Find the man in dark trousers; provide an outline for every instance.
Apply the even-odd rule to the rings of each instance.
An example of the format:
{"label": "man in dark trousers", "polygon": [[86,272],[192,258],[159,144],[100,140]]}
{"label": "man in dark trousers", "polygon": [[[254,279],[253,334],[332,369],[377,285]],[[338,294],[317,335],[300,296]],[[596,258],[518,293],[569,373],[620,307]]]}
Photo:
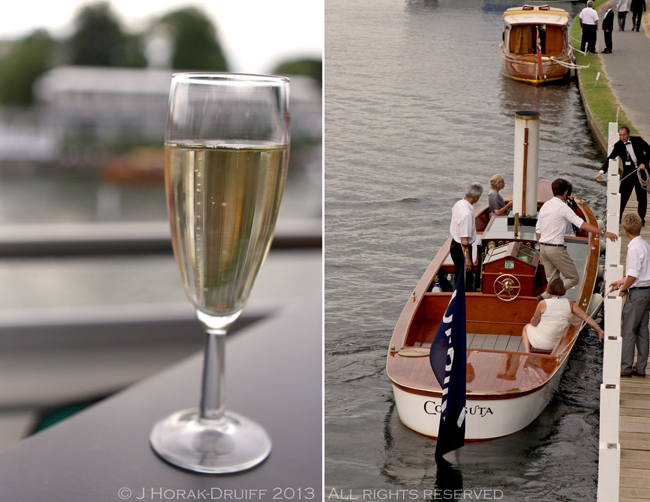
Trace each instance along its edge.
{"label": "man in dark trousers", "polygon": [[450,233],[452,237],[450,249],[450,254],[455,267],[455,277],[457,281],[461,274],[465,274],[465,287],[467,292],[472,292],[474,285],[473,260],[472,245],[477,238],[473,205],[477,203],[482,193],[483,189],[481,185],[477,183],[472,183],[467,186],[465,197],[457,202],[452,209],[452,217],[450,227]]}
{"label": "man in dark trousers", "polygon": [[612,34],[614,23],[614,14],[611,8],[611,4],[609,1],[606,5],[606,12],[603,18],[602,26],[604,33],[605,50],[602,51],[602,53],[607,54],[612,53]]}
{"label": "man in dark trousers", "polygon": [[647,206],[647,191],[640,185],[639,176],[644,176],[643,180],[648,180],[648,171],[646,168],[648,164],[648,157],[650,154],[650,145],[640,137],[636,136],[632,137],[629,133],[629,127],[623,126],[618,129],[620,139],[615,143],[612,151],[602,164],[601,169],[595,179],[600,180],[603,173],[607,170],[609,160],[620,158],[623,162],[623,172],[619,190],[621,195],[620,216],[621,217],[633,190],[635,190],[638,203],[638,214],[642,221],[642,225],[645,225],[645,218]]}
{"label": "man in dark trousers", "polygon": [[632,12],[632,18],[633,26],[632,31],[636,30],[638,32],[640,27],[641,21],[643,15],[646,10],[646,5],[645,0],[631,0],[631,4],[630,9]]}
{"label": "man in dark trousers", "polygon": [[[611,284],[612,289],[620,288],[619,296],[629,295],[623,307],[621,335],[622,334],[621,377],[629,377],[633,375],[645,378],[649,349],[648,326],[650,310],[650,245],[643,240],[640,235],[642,225],[637,215],[627,214],[623,217],[622,225],[626,235],[630,240],[627,248],[625,277]],[[637,363],[634,367],[635,347],[637,351]]]}
{"label": "man in dark trousers", "polygon": [[580,24],[582,31],[581,51],[583,52],[587,51],[592,53],[596,53],[596,47],[598,23],[598,14],[593,8],[594,3],[592,0],[588,0],[587,5],[581,12],[579,16]]}

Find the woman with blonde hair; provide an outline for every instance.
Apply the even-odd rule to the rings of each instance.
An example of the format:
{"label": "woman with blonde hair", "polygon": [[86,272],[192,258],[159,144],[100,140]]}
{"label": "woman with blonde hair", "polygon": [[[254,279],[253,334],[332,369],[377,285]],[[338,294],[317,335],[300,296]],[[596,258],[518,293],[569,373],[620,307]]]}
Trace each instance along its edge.
{"label": "woman with blonde hair", "polygon": [[547,285],[547,292],[552,297],[539,302],[530,323],[523,327],[522,340],[526,352],[530,352],[532,347],[542,350],[553,350],[568,326],[572,314],[585,321],[598,333],[601,343],[604,338],[604,332],[596,322],[572,302],[563,297],[566,292],[562,278],[555,278]]}
{"label": "woman with blonde hair", "polygon": [[490,219],[494,216],[501,216],[507,213],[512,206],[512,201],[510,201],[507,204],[499,193],[499,191],[505,187],[505,181],[503,175],[497,174],[490,178],[489,183],[490,183],[491,191],[488,196],[489,208],[489,215]]}

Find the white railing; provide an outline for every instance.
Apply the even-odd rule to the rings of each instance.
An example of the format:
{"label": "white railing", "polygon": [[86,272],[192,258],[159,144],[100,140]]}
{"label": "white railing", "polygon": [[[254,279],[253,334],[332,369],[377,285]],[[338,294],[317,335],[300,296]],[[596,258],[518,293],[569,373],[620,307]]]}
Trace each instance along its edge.
{"label": "white railing", "polygon": [[[619,502],[620,465],[619,420],[620,396],[620,372],[622,341],[621,328],[622,300],[617,291],[609,292],[611,283],[623,278],[624,268],[620,263],[621,249],[620,239],[614,242],[606,240],[605,279],[607,293],[604,302],[604,329],[605,335],[603,365],[603,380],[600,393],[600,424],[598,486],[597,498],[601,501]],[[610,160],[608,170],[607,193],[607,231],[618,234],[619,228],[620,195],[619,188],[618,160]],[[614,143],[618,140],[618,123],[609,123],[608,140],[608,154],[612,151]]]}

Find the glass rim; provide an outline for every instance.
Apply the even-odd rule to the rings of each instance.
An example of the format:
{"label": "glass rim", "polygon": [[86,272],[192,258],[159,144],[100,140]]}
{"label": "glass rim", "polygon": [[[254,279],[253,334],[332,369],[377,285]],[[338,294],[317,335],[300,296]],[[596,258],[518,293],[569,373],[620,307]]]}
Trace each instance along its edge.
{"label": "glass rim", "polygon": [[259,74],[234,73],[222,72],[177,72],[172,74],[172,80],[178,82],[204,83],[217,82],[239,82],[244,83],[249,82],[255,84],[273,84],[290,83],[290,77],[273,75]]}

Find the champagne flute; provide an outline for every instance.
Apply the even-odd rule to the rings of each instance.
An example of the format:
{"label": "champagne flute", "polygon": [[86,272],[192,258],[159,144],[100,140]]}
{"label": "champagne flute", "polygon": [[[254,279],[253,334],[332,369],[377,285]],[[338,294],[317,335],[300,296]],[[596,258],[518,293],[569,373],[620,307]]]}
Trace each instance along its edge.
{"label": "champagne flute", "polygon": [[165,140],[165,182],[173,248],[187,296],[198,319],[205,327],[206,335],[201,401],[198,408],[180,411],[157,423],[150,434],[150,444],[158,455],[172,464],[193,471],[207,473],[225,473],[242,471],[261,463],[271,452],[271,441],[265,430],[256,422],[225,409],[223,394],[224,385],[225,339],[228,329],[240,314],[248,298],[252,285],[269,249],[281,200],[288,161],[289,129],[289,78],[253,75],[181,73],[172,76]]}

